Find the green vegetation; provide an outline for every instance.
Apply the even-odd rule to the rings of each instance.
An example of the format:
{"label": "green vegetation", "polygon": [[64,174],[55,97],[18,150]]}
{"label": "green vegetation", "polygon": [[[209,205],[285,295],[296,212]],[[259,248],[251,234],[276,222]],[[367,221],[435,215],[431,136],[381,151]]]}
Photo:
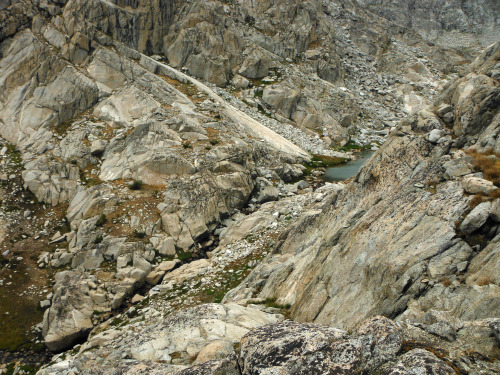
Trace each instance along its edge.
{"label": "green vegetation", "polygon": [[96,227],[100,227],[104,226],[107,222],[108,221],[106,216],[105,214],[101,214],[99,218],[96,223]]}
{"label": "green vegetation", "polygon": [[362,146],[355,143],[354,141],[350,140],[349,141],[346,145],[345,145],[337,149],[340,151],[345,151],[343,152],[359,150],[360,151],[372,149],[370,145],[362,145]]}
{"label": "green vegetation", "polygon": [[185,141],[182,145],[184,149],[187,149],[192,148],[191,142],[189,141]]}
{"label": "green vegetation", "polygon": [[135,180],[129,185],[129,189],[132,190],[140,190],[142,188],[143,184],[144,183],[140,180]]}
{"label": "green vegetation", "polygon": [[247,242],[251,244],[252,243],[253,243],[257,240],[254,234],[251,233],[249,234],[245,237],[244,238]]}
{"label": "green vegetation", "polygon": [[87,176],[87,174],[88,172],[80,170],[80,179],[82,183],[88,187],[90,187],[101,184],[102,182],[99,178],[91,176]]}
{"label": "green vegetation", "polygon": [[219,140],[215,138],[213,138],[209,140],[209,142],[210,144],[215,146],[216,145],[219,143]]}
{"label": "green vegetation", "polygon": [[261,304],[266,305],[266,307],[276,308],[278,309],[287,310],[291,308],[291,306],[292,305],[288,304],[283,305],[276,303],[276,298],[266,298],[265,300],[257,302],[254,302],[254,304]]}
{"label": "green vegetation", "polygon": [[186,261],[191,259],[192,257],[192,253],[188,252],[184,252],[182,249],[178,248],[177,247],[176,251],[178,258],[181,261]]}

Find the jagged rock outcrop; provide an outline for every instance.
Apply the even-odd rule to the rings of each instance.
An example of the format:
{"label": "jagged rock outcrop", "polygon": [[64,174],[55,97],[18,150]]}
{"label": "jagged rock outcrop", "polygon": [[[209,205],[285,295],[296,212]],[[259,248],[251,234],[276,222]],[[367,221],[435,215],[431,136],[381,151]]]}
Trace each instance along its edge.
{"label": "jagged rock outcrop", "polygon": [[[479,368],[488,373],[498,370],[498,364],[489,360],[498,350],[491,346],[495,339],[489,336],[489,328],[485,322],[477,322],[461,329],[475,339],[467,342],[460,335],[453,344],[434,333],[436,323],[419,325],[399,324],[378,315],[363,322],[350,334],[342,330],[322,325],[280,321],[283,317],[261,311],[256,307],[243,307],[229,303],[228,305],[202,305],[178,314],[163,322],[147,327],[139,336],[128,330],[112,328],[93,336],[89,342],[81,347],[79,353],[39,371],[40,375],[61,374],[71,371],[87,374],[107,374],[118,369],[128,374],[136,374],[146,371],[150,373],[193,374],[227,374],[234,375],[279,373],[308,374],[314,373],[323,374],[329,373],[350,374],[359,372],[393,374],[422,374],[431,375],[454,374],[459,371],[456,363],[460,362],[461,368],[472,372]],[[464,344],[479,351],[465,355]]]}

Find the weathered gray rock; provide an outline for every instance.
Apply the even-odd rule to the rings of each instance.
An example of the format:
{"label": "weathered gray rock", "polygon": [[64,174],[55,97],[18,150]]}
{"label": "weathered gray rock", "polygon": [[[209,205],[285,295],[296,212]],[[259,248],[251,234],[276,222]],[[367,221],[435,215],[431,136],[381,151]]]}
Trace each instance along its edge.
{"label": "weathered gray rock", "polygon": [[403,355],[403,358],[387,373],[392,375],[415,374],[435,375],[446,374],[450,375],[455,374],[454,369],[444,362],[439,359],[429,351],[421,349],[414,349]]}
{"label": "weathered gray rock", "polygon": [[54,288],[54,295],[52,299],[52,306],[44,313],[43,332],[45,343],[50,350],[57,352],[70,348],[77,342],[85,338],[93,327],[90,317],[95,309],[95,304],[89,294],[90,289],[84,274],[67,271],[56,274],[56,284]]}
{"label": "weathered gray rock", "polygon": [[233,78],[232,82],[233,86],[237,89],[245,89],[249,87],[250,83],[250,81],[244,77],[243,77],[239,75],[235,75]]}
{"label": "weathered gray rock", "polygon": [[444,321],[440,321],[433,324],[427,327],[427,331],[432,334],[440,337],[445,339],[449,341],[454,341],[456,338],[456,334],[455,330],[448,322]]}
{"label": "weathered gray rock", "polygon": [[457,158],[459,159],[454,159],[447,162],[443,164],[446,172],[446,176],[449,178],[454,178],[463,176],[472,173],[473,169],[469,162],[470,160],[463,158]]}
{"label": "weathered gray rock", "polygon": [[490,194],[494,191],[498,189],[493,183],[492,181],[486,180],[481,178],[470,176],[466,176],[462,181],[462,185],[467,193],[472,194],[481,194],[486,196]]}
{"label": "weathered gray rock", "polygon": [[491,202],[483,202],[477,206],[468,214],[460,225],[460,230],[466,234],[470,234],[482,227],[486,222],[489,216],[491,207]]}
{"label": "weathered gray rock", "polygon": [[285,85],[274,85],[266,87],[263,91],[262,99],[265,103],[273,107],[278,109],[283,116],[289,119],[295,110],[300,97],[300,93],[299,90],[284,86]]}
{"label": "weathered gray rock", "polygon": [[262,189],[259,192],[256,198],[257,203],[266,203],[266,202],[278,200],[279,196],[279,191],[276,187],[272,186],[267,186]]}
{"label": "weathered gray rock", "polygon": [[[437,117],[428,111],[422,111],[399,124],[401,134],[395,134],[375,153],[344,190],[328,198],[327,210],[307,212],[282,236],[265,262],[256,267],[244,282],[226,295],[225,301],[241,301],[249,298],[274,299],[281,304],[292,304],[291,315],[296,320],[331,324],[346,329],[355,327],[361,317],[368,317],[376,313],[395,317],[418,316],[432,309],[446,310],[462,319],[485,319],[494,315],[499,301],[497,277],[492,268],[497,264],[496,224],[488,222],[491,202],[484,202],[469,213],[470,196],[464,195],[460,177],[473,172],[473,159],[462,150],[450,152],[450,145],[445,142],[434,145],[424,139],[430,130],[442,127]],[[491,108],[497,99],[497,88],[491,81],[471,72],[469,77],[453,83],[443,97],[445,102],[452,103],[461,121],[472,120],[454,128],[455,145],[477,146],[476,142],[485,132],[496,138],[499,129]],[[476,237],[462,236],[472,234],[480,228],[483,239],[479,248],[473,248]],[[484,66],[486,74],[493,64]]]}
{"label": "weathered gray rock", "polygon": [[265,52],[259,48],[254,49],[245,51],[246,57],[244,60],[238,73],[244,77],[254,79],[263,78],[268,75],[269,69],[271,65],[271,60],[266,52]]}
{"label": "weathered gray rock", "polygon": [[500,222],[500,200],[498,199],[492,203],[492,205],[490,213],[490,217],[497,222]]}
{"label": "weathered gray rock", "polygon": [[97,156],[101,155],[105,151],[107,144],[107,142],[98,139],[93,142],[92,142],[90,150],[92,156]]}
{"label": "weathered gray rock", "polygon": [[[330,372],[342,366],[355,371],[360,358],[360,342],[348,342],[346,332],[329,327],[306,324],[301,324],[293,322],[286,322],[254,329],[242,339],[240,345],[241,370],[242,374],[266,374],[271,369],[286,373],[297,369],[301,374],[305,369],[308,363],[315,363],[314,367],[317,371],[325,373]],[[348,354],[346,358],[341,358],[345,349]]]}
{"label": "weathered gray rock", "polygon": [[32,191],[39,201],[51,204],[53,206],[70,199],[75,195],[78,189],[79,173],[77,166],[62,163],[55,161],[51,161],[46,157],[42,156],[26,164],[26,170],[22,173],[25,187]]}
{"label": "weathered gray rock", "polygon": [[433,129],[429,134],[429,138],[428,138],[431,143],[438,143],[438,142],[444,135],[444,131],[440,129]]}

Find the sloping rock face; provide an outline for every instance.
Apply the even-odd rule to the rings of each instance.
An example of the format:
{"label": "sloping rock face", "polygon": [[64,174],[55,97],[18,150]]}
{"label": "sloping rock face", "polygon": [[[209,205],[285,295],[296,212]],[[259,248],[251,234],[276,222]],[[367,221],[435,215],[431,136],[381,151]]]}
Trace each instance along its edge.
{"label": "sloping rock face", "polygon": [[[453,122],[447,126],[435,113],[422,112],[403,121],[394,134],[324,212],[314,212],[305,216],[281,238],[272,255],[250,275],[244,283],[226,296],[227,302],[251,298],[277,298],[279,303],[292,304],[291,316],[297,320],[323,323],[348,329],[354,327],[362,318],[377,314],[399,319],[419,319],[432,309],[445,310],[457,317],[468,320],[498,317],[500,299],[498,277],[487,264],[497,264],[499,249],[498,222],[490,218],[491,202],[496,205],[497,195],[471,195],[464,191],[462,182],[473,175],[498,181],[478,161],[482,157],[491,158],[493,165],[498,159],[497,148],[499,116],[499,101],[498,80],[493,78],[500,54],[498,43],[489,48],[468,75],[453,83],[439,99],[437,109],[444,103],[452,108]],[[441,129],[444,135],[435,143],[428,141],[428,134],[434,129]]]}

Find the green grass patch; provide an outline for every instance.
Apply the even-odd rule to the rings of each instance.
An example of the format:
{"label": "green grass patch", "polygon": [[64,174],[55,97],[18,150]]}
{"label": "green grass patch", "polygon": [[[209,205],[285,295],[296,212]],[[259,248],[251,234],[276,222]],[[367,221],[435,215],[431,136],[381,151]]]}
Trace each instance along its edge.
{"label": "green grass patch", "polygon": [[[309,176],[313,170],[320,168],[326,168],[346,163],[350,161],[350,159],[346,158],[329,156],[325,155],[313,154],[310,163],[303,163],[306,168],[304,172],[304,176]],[[292,181],[295,182],[297,181]]]}
{"label": "green grass patch", "polygon": [[192,257],[192,253],[188,252],[184,252],[182,249],[177,248],[176,251],[178,258],[181,261],[187,261],[191,259]]}
{"label": "green grass patch", "polygon": [[255,304],[261,304],[266,306],[267,307],[275,308],[285,310],[287,310],[291,308],[291,306],[290,304],[286,304],[284,305],[276,303],[276,298],[266,298],[265,300],[257,302],[252,303]]}
{"label": "green grass patch", "polygon": [[370,150],[372,146],[368,145],[359,145],[353,141],[351,139],[347,144],[337,149],[340,151],[348,152],[349,151],[359,151]]}

